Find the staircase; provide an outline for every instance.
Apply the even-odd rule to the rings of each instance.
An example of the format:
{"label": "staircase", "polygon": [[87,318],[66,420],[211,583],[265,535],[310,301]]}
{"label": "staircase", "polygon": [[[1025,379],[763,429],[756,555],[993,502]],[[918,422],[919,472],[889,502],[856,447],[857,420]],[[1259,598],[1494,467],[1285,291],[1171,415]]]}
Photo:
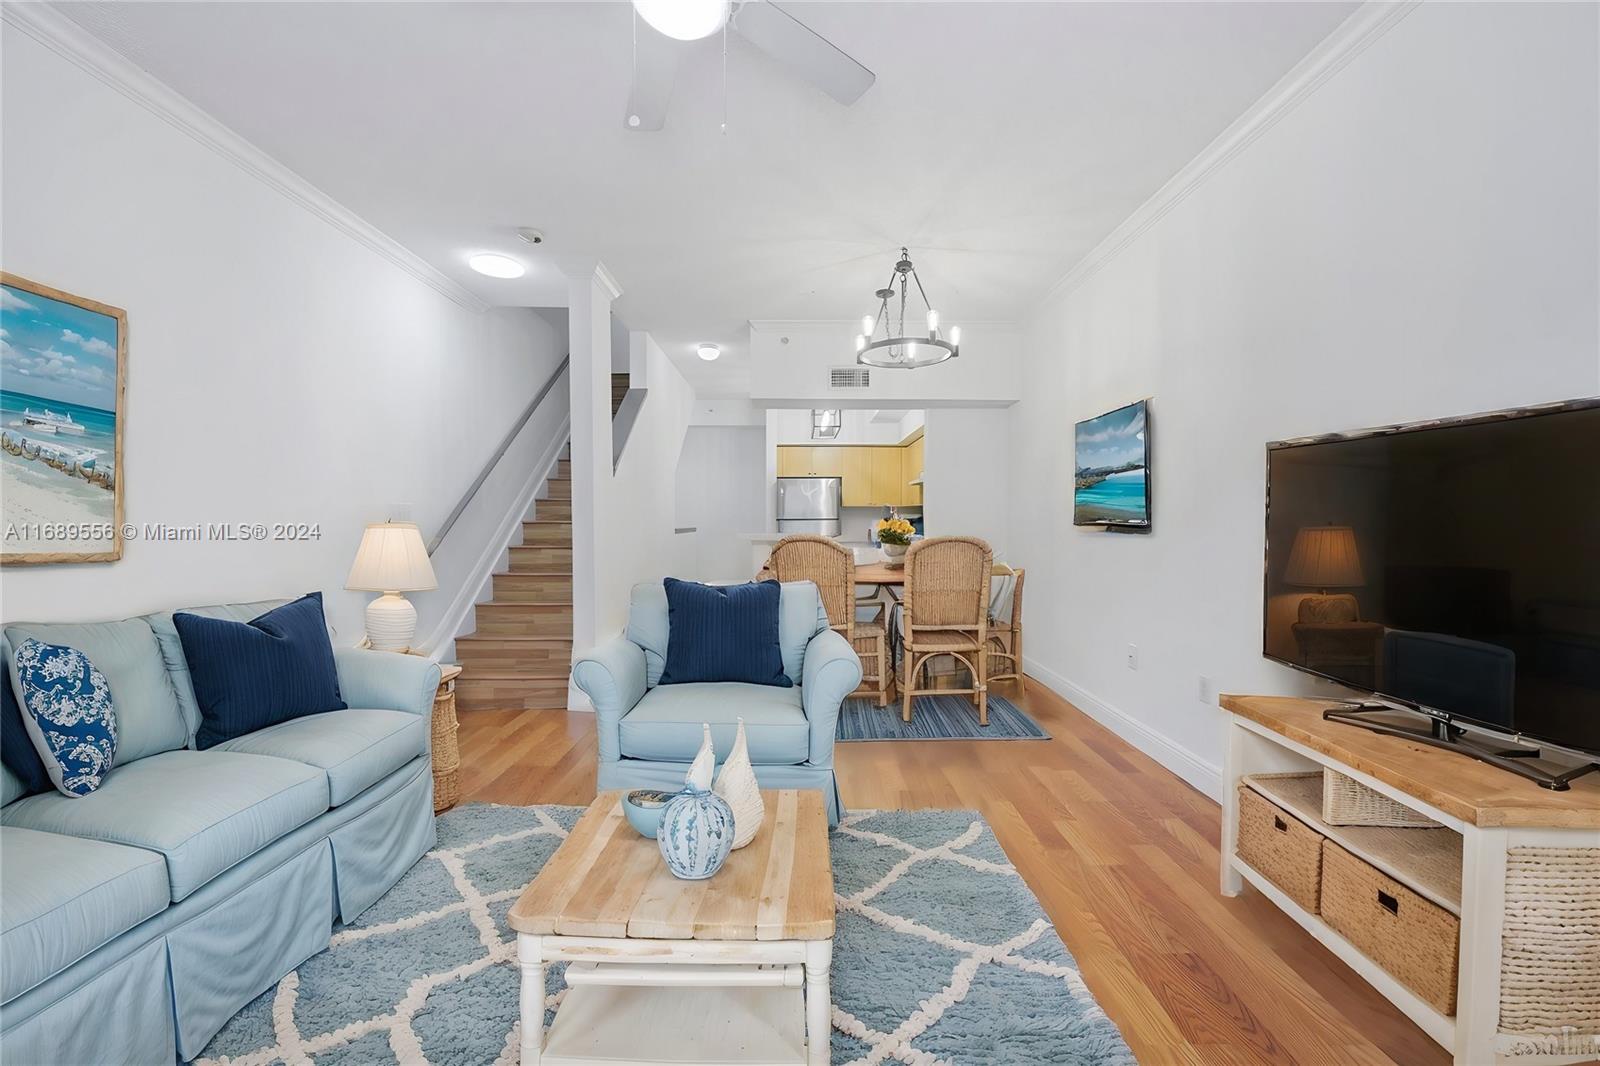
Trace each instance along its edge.
{"label": "staircase", "polygon": [[611,412],[614,420],[630,387],[630,375],[626,373],[612,373],[611,378]]}
{"label": "staircase", "polygon": [[475,607],[476,631],[455,641],[456,653],[464,671],[456,684],[457,708],[463,711],[497,709],[566,709],[572,651],[572,488],[569,452],[564,451],[553,476],[547,479],[543,496],[535,501],[532,519],[522,522],[522,543],[509,547],[509,568],[492,576],[492,600]]}

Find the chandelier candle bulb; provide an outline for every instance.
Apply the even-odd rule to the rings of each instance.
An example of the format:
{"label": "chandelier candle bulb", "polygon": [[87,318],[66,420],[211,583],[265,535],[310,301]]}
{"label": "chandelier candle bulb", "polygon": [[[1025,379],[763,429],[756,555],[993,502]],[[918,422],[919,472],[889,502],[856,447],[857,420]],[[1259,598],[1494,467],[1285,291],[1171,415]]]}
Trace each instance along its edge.
{"label": "chandelier candle bulb", "polygon": [[861,321],[861,334],[868,337],[872,334],[875,324],[873,317],[870,315],[864,315]]}
{"label": "chandelier candle bulb", "polygon": [[950,341],[952,345],[959,347],[960,341],[960,335],[961,331],[959,326],[953,326],[950,330]]}
{"label": "chandelier candle bulb", "polygon": [[867,337],[864,335],[858,335],[856,339],[856,351],[859,353],[865,349],[867,342]]}
{"label": "chandelier candle bulb", "polygon": [[926,314],[928,331],[931,336],[937,335],[939,327],[939,314],[937,310],[930,309]]}

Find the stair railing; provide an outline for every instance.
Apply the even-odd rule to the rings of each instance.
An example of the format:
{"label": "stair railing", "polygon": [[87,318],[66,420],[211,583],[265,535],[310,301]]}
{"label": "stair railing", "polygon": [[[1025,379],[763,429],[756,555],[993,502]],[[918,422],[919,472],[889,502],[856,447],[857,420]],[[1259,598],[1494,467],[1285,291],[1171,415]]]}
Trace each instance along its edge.
{"label": "stair railing", "polygon": [[504,455],[550,393],[570,363],[570,352],[559,364],[490,456],[481,470],[444,521],[440,529],[427,546],[428,555],[433,555]]}

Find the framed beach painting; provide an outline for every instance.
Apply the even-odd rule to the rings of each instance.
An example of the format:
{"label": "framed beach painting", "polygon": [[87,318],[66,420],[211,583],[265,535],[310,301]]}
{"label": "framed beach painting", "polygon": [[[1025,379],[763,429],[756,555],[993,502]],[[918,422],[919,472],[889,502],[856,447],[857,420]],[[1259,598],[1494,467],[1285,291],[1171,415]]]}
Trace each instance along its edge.
{"label": "framed beach painting", "polygon": [[1074,524],[1146,533],[1151,527],[1150,443],[1148,400],[1142,400],[1075,424]]}
{"label": "framed beach painting", "polygon": [[0,271],[0,565],[103,562],[120,559],[123,548],[123,423],[125,416],[127,323],[125,311]]}

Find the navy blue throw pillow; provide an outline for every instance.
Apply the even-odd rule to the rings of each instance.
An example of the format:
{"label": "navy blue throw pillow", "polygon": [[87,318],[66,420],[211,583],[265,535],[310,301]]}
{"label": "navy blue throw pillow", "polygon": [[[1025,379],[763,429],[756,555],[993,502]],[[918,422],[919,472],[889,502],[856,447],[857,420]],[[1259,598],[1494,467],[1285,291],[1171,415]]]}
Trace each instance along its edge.
{"label": "navy blue throw pillow", "polygon": [[8,661],[0,674],[0,762],[21,780],[29,794],[52,790],[54,786],[23,722],[21,711],[11,683],[11,667]]}
{"label": "navy blue throw pillow", "polygon": [[738,682],[785,687],[793,686],[784,669],[779,641],[779,582],[770,580],[731,586],[713,586],[670,578],[663,579],[669,610],[669,632],[667,656],[660,683]]}
{"label": "navy blue throw pillow", "polygon": [[321,593],[314,592],[243,623],[180,612],[172,617],[183,647],[201,717],[195,747],[204,750],[234,738],[293,718],[347,708],[339,691],[332,646],[326,628]]}

